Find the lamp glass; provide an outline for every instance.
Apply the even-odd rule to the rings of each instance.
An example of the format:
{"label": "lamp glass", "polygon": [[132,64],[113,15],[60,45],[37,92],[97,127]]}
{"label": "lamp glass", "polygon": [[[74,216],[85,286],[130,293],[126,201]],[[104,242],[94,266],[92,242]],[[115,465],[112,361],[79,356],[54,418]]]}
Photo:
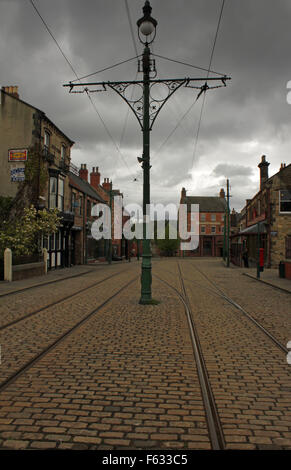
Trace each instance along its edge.
{"label": "lamp glass", "polygon": [[153,33],[155,29],[155,27],[153,23],[149,21],[144,21],[140,26],[140,31],[143,35],[147,36]]}

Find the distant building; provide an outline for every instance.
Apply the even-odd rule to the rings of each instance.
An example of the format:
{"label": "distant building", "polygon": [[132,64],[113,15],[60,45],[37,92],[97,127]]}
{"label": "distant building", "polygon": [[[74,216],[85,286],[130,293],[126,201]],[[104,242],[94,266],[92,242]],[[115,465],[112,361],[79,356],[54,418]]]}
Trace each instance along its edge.
{"label": "distant building", "polygon": [[258,166],[260,170],[260,190],[252,199],[248,199],[241,213],[238,233],[232,237],[232,244],[240,244],[242,248],[247,247],[248,251],[249,261],[254,264],[258,261],[258,235],[260,239],[260,247],[264,249],[265,266],[270,267],[277,267],[280,261],[291,261],[291,165],[282,164],[278,172],[271,177],[268,174],[268,163],[263,155]]}
{"label": "distant building", "polygon": [[209,256],[213,257],[222,256],[223,252],[223,241],[224,217],[226,206],[225,193],[223,189],[221,189],[219,197],[205,196],[187,196],[185,188],[182,188],[180,202],[180,204],[187,204],[188,226],[190,229],[191,204],[199,204],[199,232],[199,245],[197,249],[193,250],[186,250],[180,253],[181,256],[197,256],[204,257]]}

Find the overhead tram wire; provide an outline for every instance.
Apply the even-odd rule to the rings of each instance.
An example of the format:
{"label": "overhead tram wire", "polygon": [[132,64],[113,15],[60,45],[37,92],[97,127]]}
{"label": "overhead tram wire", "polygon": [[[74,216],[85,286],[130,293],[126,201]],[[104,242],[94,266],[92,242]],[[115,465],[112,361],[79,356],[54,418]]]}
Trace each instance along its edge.
{"label": "overhead tram wire", "polygon": [[[46,29],[58,48],[60,52],[66,61],[72,71],[76,77],[76,81],[80,81],[81,79],[74,68],[71,63],[66,56],[47,24],[35,5],[33,0],[29,0],[32,6],[44,25]],[[94,110],[98,116],[106,131],[109,137],[121,158],[123,162],[126,166],[130,174],[132,173],[125,159],[117,145],[114,140],[98,110],[92,100],[87,90],[85,88],[84,90]],[[129,59],[132,60],[134,59]]]}
{"label": "overhead tram wire", "polygon": [[[168,58],[164,56],[161,56],[157,54],[153,54],[154,56],[176,63],[205,71],[207,71],[207,79],[210,72],[218,75],[225,76],[224,74],[211,70],[211,66],[218,35],[218,33],[222,17],[224,7],[225,3],[225,0],[223,1],[220,13],[213,46],[210,60],[208,69],[202,67],[191,64],[184,62]],[[159,147],[157,151],[153,154],[155,159],[164,145],[165,145],[184,119],[189,113],[197,101],[197,97],[195,100],[186,111],[179,121],[175,127],[168,136]],[[205,99],[206,93],[204,93],[202,106],[199,119],[198,130],[196,136],[194,149],[196,150],[200,129]],[[191,168],[193,167],[194,159],[194,155],[193,158]]]}
{"label": "overhead tram wire", "polygon": [[[125,0],[125,6],[128,20],[130,28],[132,41],[136,55],[136,58],[142,57],[138,53],[137,47],[135,39],[133,27],[129,8],[128,2],[129,1]],[[123,127],[121,135],[120,144],[120,148],[121,146],[124,138],[128,120],[130,111],[130,108],[128,107]],[[133,87],[131,95],[131,101],[133,98],[135,89]],[[137,80],[138,72],[138,70],[135,75],[135,81]],[[137,177],[133,178],[133,182],[137,181]]]}
{"label": "overhead tram wire", "polygon": [[196,69],[213,73],[224,77],[227,74],[225,74],[204,68],[199,66],[195,66],[195,65],[180,61],[163,56],[156,54],[153,53],[152,55],[156,57],[164,59],[175,63],[191,67]]}
{"label": "overhead tram wire", "polygon": [[[195,141],[194,146],[193,156],[192,160],[191,169],[193,168],[194,162],[196,155],[197,148],[200,131],[202,119],[206,96],[206,92],[204,92],[204,94],[201,109],[200,114]],[[225,0],[222,0],[222,4],[219,17],[215,36],[214,43],[212,49],[209,65],[207,75],[208,79],[209,75],[213,59],[215,47],[216,47],[217,39],[222,17],[225,4]]]}

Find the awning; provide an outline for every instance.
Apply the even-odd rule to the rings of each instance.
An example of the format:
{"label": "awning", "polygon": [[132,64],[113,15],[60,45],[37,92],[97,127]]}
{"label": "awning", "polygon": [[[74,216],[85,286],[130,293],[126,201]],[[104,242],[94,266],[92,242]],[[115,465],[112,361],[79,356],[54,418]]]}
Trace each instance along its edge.
{"label": "awning", "polygon": [[258,234],[258,224],[259,226],[259,230],[260,234],[267,233],[266,223],[262,222],[261,222],[248,227],[237,234],[236,234],[237,236],[244,235],[249,235]]}

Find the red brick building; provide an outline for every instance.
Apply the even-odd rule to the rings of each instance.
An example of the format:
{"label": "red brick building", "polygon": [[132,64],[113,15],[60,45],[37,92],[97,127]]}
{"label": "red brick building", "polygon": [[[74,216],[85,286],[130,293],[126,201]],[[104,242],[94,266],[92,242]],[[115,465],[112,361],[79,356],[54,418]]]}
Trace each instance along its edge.
{"label": "red brick building", "polygon": [[191,256],[204,257],[209,256],[213,257],[222,256],[223,244],[224,217],[226,206],[225,193],[223,189],[221,189],[219,197],[197,196],[187,196],[185,188],[182,188],[181,195],[180,204],[187,204],[187,213],[188,229],[190,229],[191,204],[199,205],[199,245],[197,249],[193,250],[186,250],[180,253],[181,256]]}

